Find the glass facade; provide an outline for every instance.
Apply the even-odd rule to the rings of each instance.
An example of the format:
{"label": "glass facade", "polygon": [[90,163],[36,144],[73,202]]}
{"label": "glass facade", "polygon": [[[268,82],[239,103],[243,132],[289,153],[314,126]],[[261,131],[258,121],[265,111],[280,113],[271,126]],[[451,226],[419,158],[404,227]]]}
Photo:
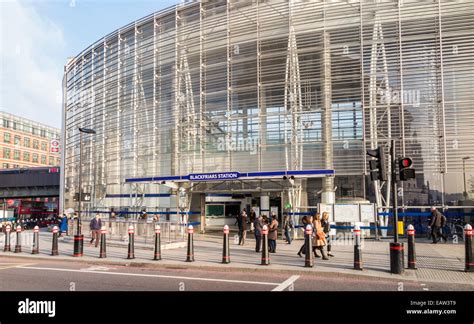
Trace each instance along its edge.
{"label": "glass facade", "polygon": [[[299,170],[335,168],[336,197],[362,197],[373,201],[375,190],[368,179],[366,149],[383,146],[387,153],[390,139],[396,140],[399,154],[412,157],[417,174],[416,180],[404,184],[403,205],[453,204],[462,197],[465,183],[469,192],[474,189],[474,87],[474,3],[467,1],[283,1],[276,0],[229,1],[193,2],[166,9],[132,23],[106,36],[75,57],[67,64],[64,81],[64,188],[65,208],[73,206],[73,195],[77,192],[80,145],[79,127],[93,128],[97,135],[83,134],[82,184],[94,193],[93,205],[108,207],[107,195],[128,195],[132,190],[125,183],[126,178],[179,175],[202,172]],[[308,184],[308,190],[318,191],[323,184],[316,180]],[[146,193],[157,193],[157,188],[145,188]]]}

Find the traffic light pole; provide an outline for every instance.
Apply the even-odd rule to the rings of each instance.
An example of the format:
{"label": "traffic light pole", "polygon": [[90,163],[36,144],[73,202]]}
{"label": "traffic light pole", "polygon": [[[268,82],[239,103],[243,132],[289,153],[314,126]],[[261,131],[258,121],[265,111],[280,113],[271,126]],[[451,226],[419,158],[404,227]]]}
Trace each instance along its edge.
{"label": "traffic light pole", "polygon": [[390,272],[395,274],[399,274],[403,273],[404,269],[404,247],[403,243],[398,243],[398,204],[397,181],[396,166],[398,165],[396,157],[395,141],[393,139],[391,142],[391,166],[392,188],[393,207],[394,233],[394,242],[390,244]]}

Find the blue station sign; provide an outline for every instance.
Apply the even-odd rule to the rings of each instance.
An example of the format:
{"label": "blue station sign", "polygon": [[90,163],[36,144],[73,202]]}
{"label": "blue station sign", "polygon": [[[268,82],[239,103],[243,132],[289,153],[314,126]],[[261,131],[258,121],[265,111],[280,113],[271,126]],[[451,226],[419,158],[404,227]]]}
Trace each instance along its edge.
{"label": "blue station sign", "polygon": [[238,179],[240,176],[239,172],[224,172],[220,173],[212,173],[194,174],[190,174],[189,176],[189,180],[192,181],[210,181],[229,180]]}

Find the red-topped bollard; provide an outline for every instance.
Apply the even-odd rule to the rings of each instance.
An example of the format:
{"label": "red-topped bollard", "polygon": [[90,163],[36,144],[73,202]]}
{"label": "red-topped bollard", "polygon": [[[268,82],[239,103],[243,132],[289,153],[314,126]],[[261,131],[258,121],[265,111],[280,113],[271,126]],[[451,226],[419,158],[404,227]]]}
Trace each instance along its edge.
{"label": "red-topped bollard", "polygon": [[361,241],[361,231],[359,226],[355,224],[354,229],[354,237],[355,241],[354,248],[354,269],[357,270],[363,270],[362,262]]}
{"label": "red-topped bollard", "polygon": [[32,254],[39,254],[39,227],[37,226],[35,226],[33,230],[34,235],[33,238],[33,243]]}
{"label": "red-topped bollard", "polygon": [[193,262],[195,261],[194,256],[193,236],[194,231],[192,225],[189,225],[188,230],[188,236],[187,253],[187,257],[186,262]]}
{"label": "red-topped bollard", "polygon": [[161,260],[161,230],[160,225],[155,225],[155,244],[154,255],[154,259],[152,260]]}
{"label": "red-topped bollard", "polygon": [[267,225],[263,225],[261,233],[262,233],[262,252],[261,265],[268,265],[270,264],[270,260],[268,246],[268,229]]}
{"label": "red-topped bollard", "polygon": [[135,258],[134,253],[134,229],[133,225],[130,225],[128,228],[129,241],[128,248],[128,254],[127,259],[133,259]]}
{"label": "red-topped bollard", "polygon": [[21,233],[22,229],[20,225],[19,224],[16,228],[16,243],[14,253],[21,253]]}
{"label": "red-topped bollard", "polygon": [[414,226],[410,224],[407,228],[408,240],[408,269],[417,269],[416,267],[416,263],[415,242],[415,231]]}
{"label": "red-topped bollard", "polygon": [[5,228],[5,239],[4,252],[11,252],[10,233],[11,235],[11,227],[8,223]]}
{"label": "red-topped bollard", "polygon": [[471,225],[470,224],[466,224],[464,228],[465,251],[465,271],[468,272],[474,272],[473,250],[472,244],[473,230]]}
{"label": "red-topped bollard", "polygon": [[305,267],[313,267],[314,263],[314,261],[312,253],[312,238],[313,230],[312,226],[308,224],[305,229]]}
{"label": "red-topped bollard", "polygon": [[223,231],[223,250],[222,263],[226,264],[230,263],[229,241],[229,226],[227,225],[225,225]]}
{"label": "red-topped bollard", "polygon": [[101,236],[100,237],[100,249],[99,258],[106,258],[106,237],[107,231],[105,226],[102,226],[100,232]]}
{"label": "red-topped bollard", "polygon": [[53,235],[52,246],[52,251],[51,255],[54,256],[55,256],[59,255],[58,250],[58,227],[56,226],[54,226],[52,230]]}

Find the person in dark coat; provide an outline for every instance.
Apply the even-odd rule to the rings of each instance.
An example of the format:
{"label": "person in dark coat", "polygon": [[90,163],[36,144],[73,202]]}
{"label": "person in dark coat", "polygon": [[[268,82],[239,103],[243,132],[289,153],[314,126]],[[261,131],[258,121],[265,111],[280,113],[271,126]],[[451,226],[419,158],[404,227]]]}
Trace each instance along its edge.
{"label": "person in dark coat", "polygon": [[284,215],[283,222],[283,227],[286,240],[288,244],[291,244],[292,240],[291,232],[293,231],[294,227],[293,221],[289,215],[285,213]]}
{"label": "person in dark coat", "polygon": [[254,222],[254,233],[256,242],[256,246],[255,250],[256,252],[260,252],[260,251],[262,236],[261,232],[264,224],[263,225],[263,221],[262,217],[258,216],[256,216]]}
{"label": "person in dark coat", "polygon": [[[303,233],[305,233],[306,226],[309,225],[314,226],[312,225],[313,219],[314,218],[310,215],[307,215],[302,218]],[[298,256],[302,257],[302,252],[304,255],[305,251],[305,239],[304,242],[299,251],[297,254],[298,254]]]}
{"label": "person in dark coat", "polygon": [[445,242],[446,243],[447,242],[447,238],[442,232],[442,228],[445,226],[446,222],[446,217],[441,213],[434,207],[433,206],[431,210],[432,214],[432,219],[430,224],[432,232],[432,237],[433,241],[432,244],[437,244],[440,240],[440,236]]}
{"label": "person in dark coat", "polygon": [[278,234],[278,222],[276,217],[273,213],[271,222],[269,226],[268,238],[269,242],[269,252],[272,253],[276,253],[276,242]]}
{"label": "person in dark coat", "polygon": [[64,235],[67,235],[68,229],[68,219],[66,215],[64,214],[60,216],[59,229],[60,227],[59,237],[62,237],[64,232]]}
{"label": "person in dark coat", "polygon": [[[330,230],[329,213],[327,212],[323,212],[321,221],[321,225],[326,238],[327,243],[331,239],[329,234]],[[327,251],[328,256],[334,257],[334,255],[329,251]]]}
{"label": "person in dark coat", "polygon": [[99,239],[99,235],[102,225],[101,219],[99,218],[99,214],[97,214],[96,213],[95,218],[92,219],[90,223],[90,228],[92,236],[90,243],[91,246],[93,242],[95,239],[95,247],[98,247]]}
{"label": "person in dark coat", "polygon": [[244,209],[240,215],[239,220],[239,245],[242,245],[242,247],[245,243],[247,227],[247,215],[245,209]]}

